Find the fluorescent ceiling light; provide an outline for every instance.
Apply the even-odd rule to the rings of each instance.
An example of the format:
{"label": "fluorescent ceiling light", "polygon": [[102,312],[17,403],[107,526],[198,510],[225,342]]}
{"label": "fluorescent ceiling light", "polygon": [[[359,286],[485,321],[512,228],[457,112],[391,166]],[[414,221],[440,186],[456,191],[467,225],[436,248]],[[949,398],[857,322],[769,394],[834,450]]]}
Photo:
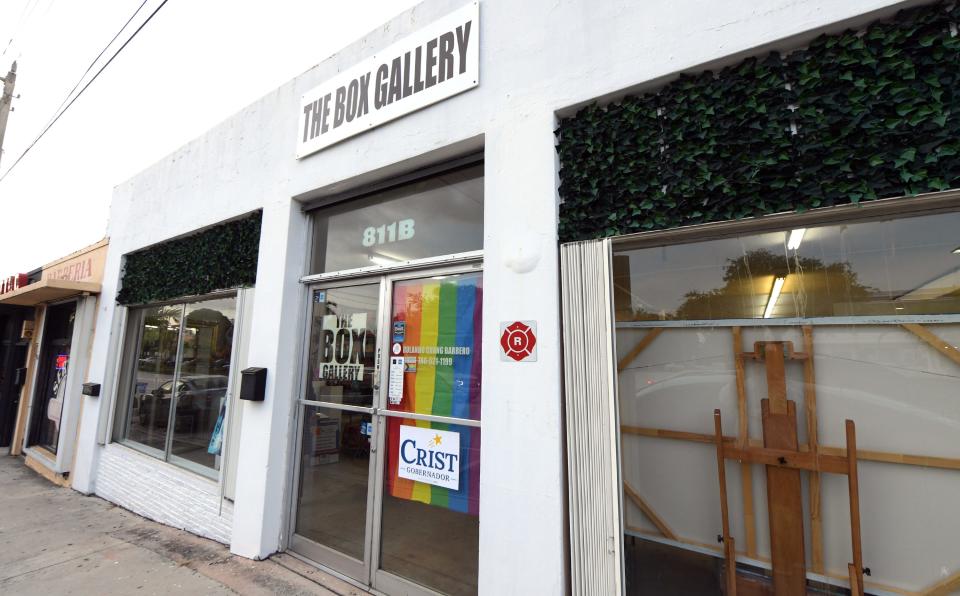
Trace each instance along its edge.
{"label": "fluorescent ceiling light", "polygon": [[401,261],[380,255],[370,255],[370,261],[376,265],[385,266],[396,264]]}
{"label": "fluorescent ceiling light", "polygon": [[764,313],[763,318],[770,318],[781,293],[782,288],[785,281],[785,277],[777,277],[774,282],[766,307]]}
{"label": "fluorescent ceiling light", "polygon": [[797,250],[800,246],[804,236],[806,229],[802,228],[800,229],[795,229],[790,232],[787,244],[787,248],[791,250]]}

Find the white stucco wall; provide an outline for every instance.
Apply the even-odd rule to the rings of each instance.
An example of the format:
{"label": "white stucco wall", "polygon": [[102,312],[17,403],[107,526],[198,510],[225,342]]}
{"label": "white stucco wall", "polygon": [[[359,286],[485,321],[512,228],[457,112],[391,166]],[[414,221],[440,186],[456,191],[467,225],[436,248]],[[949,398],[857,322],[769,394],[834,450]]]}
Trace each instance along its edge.
{"label": "white stucco wall", "polygon": [[[289,496],[290,436],[303,292],[297,281],[307,265],[307,220],[292,197],[381,178],[417,163],[429,163],[469,146],[485,148],[484,386],[480,525],[480,592],[484,594],[562,594],[566,585],[563,439],[559,328],[557,238],[557,162],[554,147],[555,114],[587,101],[659,80],[684,69],[753,51],[792,36],[803,36],[901,4],[887,0],[790,0],[705,2],[694,0],[575,2],[486,0],[481,3],[480,87],[353,138],[297,162],[294,155],[300,94],[429,22],[467,3],[462,0],[427,0],[257,102],[116,189],[108,228],[111,241],[89,379],[104,382],[104,398],[86,398],[74,482],[79,491],[94,491],[101,448],[96,443],[99,408],[112,405],[108,359],[115,294],[122,254],[258,208],[265,210],[249,362],[270,369],[266,402],[244,404],[232,550],[248,557],[264,557],[280,548]],[[539,362],[522,364],[500,362],[497,350],[498,321],[534,318],[539,324]],[[772,44],[787,50],[801,42],[795,39]]]}

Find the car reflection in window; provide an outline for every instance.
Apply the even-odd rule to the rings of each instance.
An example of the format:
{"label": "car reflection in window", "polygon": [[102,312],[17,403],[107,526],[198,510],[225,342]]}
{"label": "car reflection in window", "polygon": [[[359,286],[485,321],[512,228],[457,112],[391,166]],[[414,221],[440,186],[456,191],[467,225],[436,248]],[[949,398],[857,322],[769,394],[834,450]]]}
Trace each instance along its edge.
{"label": "car reflection in window", "polygon": [[[227,375],[196,375],[182,377],[176,387],[177,399],[175,429],[180,432],[193,432],[197,429],[203,428],[206,422],[203,418],[219,409],[220,401],[226,394],[228,379]],[[170,402],[173,395],[174,382],[170,380],[162,384],[153,391],[140,396],[139,418],[142,425],[146,426],[152,418],[158,426],[167,426],[169,418]]]}

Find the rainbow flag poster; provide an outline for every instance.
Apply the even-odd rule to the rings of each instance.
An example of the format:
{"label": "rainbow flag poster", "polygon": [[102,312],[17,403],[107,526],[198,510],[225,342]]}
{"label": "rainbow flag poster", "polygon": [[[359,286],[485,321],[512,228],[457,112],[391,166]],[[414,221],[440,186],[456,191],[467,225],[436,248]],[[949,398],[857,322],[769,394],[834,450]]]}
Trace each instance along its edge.
{"label": "rainbow flag poster", "polygon": [[[398,343],[405,362],[401,400],[388,406],[390,410],[479,420],[481,397],[481,336],[482,276],[478,273],[453,276],[442,279],[430,279],[399,282],[394,286],[392,312],[393,350]],[[477,515],[479,504],[480,428],[442,423],[389,418],[387,432],[388,451],[387,478],[389,495]],[[400,447],[400,428],[403,424],[459,433],[459,488],[455,489],[399,477]]]}

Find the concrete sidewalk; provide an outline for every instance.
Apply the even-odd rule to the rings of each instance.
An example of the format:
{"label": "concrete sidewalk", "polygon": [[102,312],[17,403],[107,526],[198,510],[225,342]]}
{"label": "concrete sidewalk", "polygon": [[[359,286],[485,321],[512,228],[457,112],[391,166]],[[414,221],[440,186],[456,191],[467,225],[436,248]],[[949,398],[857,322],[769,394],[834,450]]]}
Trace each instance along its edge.
{"label": "concrete sidewalk", "polygon": [[53,485],[25,466],[21,458],[0,455],[0,594],[52,595],[125,595],[208,594],[361,595],[365,593],[288,555],[278,554],[265,561],[255,561],[231,555],[225,546],[148,520],[96,497],[87,497],[70,489]]}

